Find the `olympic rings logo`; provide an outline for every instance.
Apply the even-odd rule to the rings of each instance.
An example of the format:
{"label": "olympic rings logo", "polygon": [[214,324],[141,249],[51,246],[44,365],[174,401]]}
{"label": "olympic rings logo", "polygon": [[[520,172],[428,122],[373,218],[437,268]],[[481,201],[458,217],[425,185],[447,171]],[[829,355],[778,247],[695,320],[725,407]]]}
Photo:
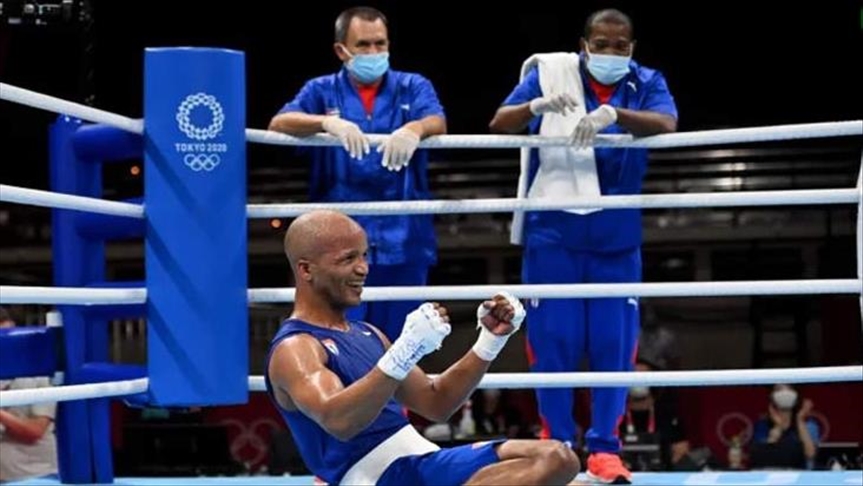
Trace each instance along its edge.
{"label": "olympic rings logo", "polygon": [[230,447],[232,456],[237,459],[243,459],[252,464],[256,464],[263,460],[267,455],[269,451],[269,444],[265,441],[264,436],[268,432],[272,435],[272,431],[280,429],[279,424],[268,418],[254,420],[247,426],[241,421],[234,419],[224,420],[220,423],[237,433],[231,442]]}
{"label": "olympic rings logo", "polygon": [[816,411],[810,413],[809,416],[811,418],[819,425],[820,431],[820,437],[815,439],[822,441],[822,442],[828,440],[831,429],[830,420],[822,413]]}
{"label": "olympic rings logo", "polygon": [[[726,446],[730,446],[734,436],[738,437],[741,444],[745,444],[749,442],[752,437],[753,429],[753,423],[747,416],[739,412],[731,412],[725,414],[717,421],[716,428],[716,434],[721,443]],[[731,435],[726,428],[727,424],[732,421],[736,421],[737,425]]]}
{"label": "olympic rings logo", "polygon": [[[206,140],[214,138],[221,132],[225,118],[223,110],[221,105],[214,96],[204,93],[198,93],[187,96],[179,106],[176,116],[179,128],[187,137],[197,140]],[[191,111],[200,106],[205,107],[209,109],[212,119],[209,126],[202,128],[193,124],[190,117]]]}
{"label": "olympic rings logo", "polygon": [[203,170],[208,172],[214,170],[220,163],[220,158],[218,154],[190,154],[192,153],[184,155],[184,163],[191,169],[196,172]]}

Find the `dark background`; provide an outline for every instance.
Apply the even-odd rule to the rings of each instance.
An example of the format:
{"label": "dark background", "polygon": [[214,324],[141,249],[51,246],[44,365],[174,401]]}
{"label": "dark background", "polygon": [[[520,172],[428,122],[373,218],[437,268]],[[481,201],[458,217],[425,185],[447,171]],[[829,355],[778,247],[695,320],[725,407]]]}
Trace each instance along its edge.
{"label": "dark background", "polygon": [[[420,72],[432,80],[446,109],[451,134],[487,134],[487,124],[498,104],[514,86],[521,62],[533,52],[576,50],[586,16],[599,7],[619,7],[632,16],[637,42],[635,59],[663,71],[679,106],[681,131],[776,124],[861,119],[862,45],[860,2],[841,0],[793,3],[748,1],[698,2],[557,1],[514,2],[508,9],[502,2],[367,2],[385,11],[390,21],[392,64],[395,69]],[[264,128],[272,114],[300,88],[305,79],[336,70],[340,66],[332,51],[333,22],[339,11],[356,3],[337,1],[298,2],[162,1],[135,2],[98,0],[92,2],[93,22],[56,22],[41,26],[0,24],[0,76],[3,82],[76,101],[91,100],[96,107],[140,118],[144,48],[160,46],[211,46],[238,49],[247,53],[248,127]],[[0,106],[3,183],[47,187],[46,126],[55,115],[3,102]]]}

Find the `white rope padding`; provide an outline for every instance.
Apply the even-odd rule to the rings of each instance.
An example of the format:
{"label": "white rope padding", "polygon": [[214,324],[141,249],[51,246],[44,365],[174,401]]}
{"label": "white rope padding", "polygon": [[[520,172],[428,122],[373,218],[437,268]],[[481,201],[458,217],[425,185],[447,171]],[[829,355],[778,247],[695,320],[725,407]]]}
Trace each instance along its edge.
{"label": "white rope padding", "polygon": [[143,120],[127,117],[81,104],[46,95],[4,83],[0,83],[0,99],[60,114],[68,115],[92,122],[101,123],[134,133],[142,134],[144,130]]}
{"label": "white rope padding", "polygon": [[[800,139],[863,135],[863,120],[783,125],[763,127],[699,131],[658,135],[640,138],[635,138],[630,135],[598,135],[595,142],[596,147],[619,147],[666,148],[705,145],[714,145]],[[508,148],[568,146],[569,137],[547,137],[532,135],[442,135],[427,138],[420,143],[420,148],[456,148],[460,149],[479,148]],[[256,129],[246,129],[246,138],[248,142],[276,145],[307,146],[338,146],[342,144],[335,138],[328,135],[315,135],[307,137],[295,137],[276,132]],[[368,135],[371,145],[378,145],[385,140],[386,135]]]}
{"label": "white rope padding", "polygon": [[632,372],[516,373],[486,374],[480,385],[484,388],[522,388],[591,387],[655,386],[709,386],[732,385],[754,385],[784,383],[819,383],[863,381],[863,366],[770,369],[743,369],[700,371]]}
{"label": "white rope padding", "polygon": [[0,286],[0,304],[39,304],[98,305],[121,304],[141,304],[146,302],[147,292],[145,288],[78,288],[56,287],[18,286]]}
{"label": "white rope padding", "polygon": [[[540,298],[662,297],[697,297],[720,296],[775,295],[862,294],[863,281],[854,279],[803,279],[797,280],[634,283],[500,285],[368,287],[363,290],[363,301],[424,300],[463,300],[486,299],[500,291],[507,291],[523,299]],[[0,286],[0,304],[76,304],[81,305],[138,304],[146,302],[147,290],[143,288],[100,289],[22,286]],[[263,303],[294,302],[295,288],[259,288],[248,290],[248,303]]]}
{"label": "white rope padding", "polygon": [[[704,145],[713,145],[797,139],[863,135],[863,120],[846,121],[702,131],[658,135],[649,137],[637,138],[627,135],[598,135],[595,145],[601,147],[626,147],[665,148]],[[28,90],[0,82],[0,99],[111,126],[135,133],[143,134],[144,124],[142,120],[131,118]],[[509,148],[563,146],[568,144],[568,137],[544,137],[533,135],[444,135],[431,137],[421,142],[420,147],[427,148]],[[308,137],[294,137],[279,133],[256,129],[246,129],[246,138],[248,142],[283,145],[301,145],[305,146],[340,145],[338,140],[328,135],[316,135]],[[380,144],[386,135],[369,135],[372,145]]]}
{"label": "white rope padding", "polygon": [[[487,373],[477,388],[494,388],[517,389],[571,387],[592,387],[665,386],[704,386],[753,385],[783,383],[822,383],[863,381],[863,366],[840,366],[834,367],[751,369],[738,369],[699,371],[604,372],[513,373]],[[249,381],[250,391],[266,391],[263,376],[250,376]]]}
{"label": "white rope padding", "polygon": [[140,378],[139,379],[111,382],[75,385],[68,385],[44,388],[0,391],[0,408],[4,407],[19,406],[31,404],[56,402],[128,395],[145,392],[149,389],[149,378]]}
{"label": "white rope padding", "polygon": [[[752,385],[782,383],[826,383],[863,381],[863,366],[841,366],[836,367],[744,369],[697,371],[632,372],[573,372],[551,373],[489,373],[484,376],[477,388],[499,388],[514,389],[572,387],[625,387],[638,385],[655,386],[701,386]],[[134,380],[22,390],[9,390],[0,392],[0,407],[6,407],[33,404],[127,395],[147,392],[150,378],[140,378]],[[248,380],[249,390],[253,392],[265,391],[264,376],[250,376]]]}
{"label": "white rope padding", "polygon": [[144,218],[144,209],[142,205],[59,193],[0,184],[0,202],[4,202],[63,209],[83,211],[108,215],[140,218]]}
{"label": "white rope padding", "polygon": [[500,213],[517,211],[541,211],[589,208],[617,209],[622,208],[674,208],[719,207],[797,205],[857,204],[859,196],[857,188],[841,189],[725,192],[688,194],[618,195],[564,199],[525,199],[505,198],[450,200],[385,201],[369,202],[311,203],[253,204],[247,205],[247,217],[256,218],[295,217],[315,209],[338,210],[350,215]]}
{"label": "white rope padding", "polygon": [[[814,205],[859,203],[859,188],[826,190],[757,191],[718,193],[610,196],[572,199],[522,199],[500,198],[492,199],[416,201],[389,201],[350,203],[300,203],[278,204],[251,204],[247,206],[248,218],[294,217],[314,209],[338,209],[347,214],[358,215],[387,214],[443,214],[511,212],[516,210],[543,211],[583,208],[654,208],[762,206],[805,204]],[[0,184],[0,202],[4,202],[83,211],[116,216],[143,218],[145,213],[143,205],[78,196]]]}
{"label": "white rope padding", "polygon": [[[523,299],[542,298],[592,298],[615,297],[698,297],[721,296],[776,295],[860,294],[863,282],[855,279],[842,280],[815,279],[809,280],[680,282],[646,283],[564,284],[500,285],[437,286],[411,287],[368,287],[363,290],[362,301],[421,300],[427,301],[442,300],[463,300],[486,299],[501,291],[507,291]],[[249,302],[258,303],[293,302],[295,293],[294,288],[260,288],[249,290]]]}

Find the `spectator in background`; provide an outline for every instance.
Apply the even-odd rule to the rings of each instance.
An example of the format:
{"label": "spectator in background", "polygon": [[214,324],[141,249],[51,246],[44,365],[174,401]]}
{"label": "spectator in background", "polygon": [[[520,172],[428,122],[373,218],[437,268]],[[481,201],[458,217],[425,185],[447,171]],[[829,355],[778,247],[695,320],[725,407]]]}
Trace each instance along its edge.
{"label": "spectator in background", "polygon": [[[56,410],[56,403],[44,403],[39,404],[0,408],[0,482],[4,482],[48,475],[57,473],[56,439],[54,433],[54,422]],[[48,377],[23,377],[10,380],[0,380],[0,391],[48,387],[52,386]],[[15,322],[4,308],[0,308],[0,329],[7,329],[15,326]]]}
{"label": "spectator in background", "polygon": [[[678,415],[676,395],[671,390],[651,388],[643,386],[629,388],[626,412],[619,428],[619,434],[624,443],[623,462],[630,462],[633,469],[638,470],[635,463],[638,458],[626,452],[627,445],[659,444],[659,462],[641,458],[642,468],[655,469],[671,470],[680,468],[690,469],[683,461],[690,452],[690,444],[686,437],[685,431]],[[662,370],[655,362],[639,356],[635,367],[635,371],[655,371]]]}
{"label": "spectator in background", "polygon": [[750,464],[752,468],[770,468],[813,469],[820,439],[820,428],[817,422],[809,417],[814,405],[810,399],[802,399],[795,388],[786,384],[775,384],[772,389],[766,415],[755,424],[750,452]]}

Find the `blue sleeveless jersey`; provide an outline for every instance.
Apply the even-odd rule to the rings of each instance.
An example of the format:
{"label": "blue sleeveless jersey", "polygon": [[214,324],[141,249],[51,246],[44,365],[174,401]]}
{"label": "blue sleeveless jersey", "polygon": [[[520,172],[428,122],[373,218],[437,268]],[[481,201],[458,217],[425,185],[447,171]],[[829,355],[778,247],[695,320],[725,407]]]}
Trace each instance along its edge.
{"label": "blue sleeveless jersey", "polygon": [[296,319],[286,319],[271,342],[264,369],[267,391],[271,399],[290,428],[300,453],[308,468],[316,475],[331,484],[337,484],[351,467],[375,447],[409,423],[402,411],[402,407],[393,399],[388,402],[378,417],[365,429],[348,441],[341,441],[329,434],[313,420],[299,411],[286,411],[276,403],[268,373],[270,359],[273,350],[283,339],[296,334],[309,334],[320,341],[327,353],[326,367],[337,375],[346,387],[368,374],[384,353],[384,346],[377,334],[364,322],[350,320],[348,332],[322,328]]}

